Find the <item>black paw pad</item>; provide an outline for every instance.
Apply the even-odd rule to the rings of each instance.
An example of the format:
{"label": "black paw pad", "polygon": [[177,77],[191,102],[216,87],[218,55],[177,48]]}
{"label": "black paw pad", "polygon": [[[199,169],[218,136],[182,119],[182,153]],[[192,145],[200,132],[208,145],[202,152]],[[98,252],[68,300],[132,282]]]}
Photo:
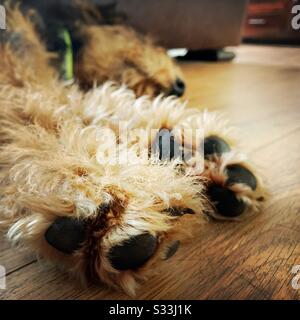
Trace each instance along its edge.
{"label": "black paw pad", "polygon": [[177,251],[180,245],[180,241],[178,240],[173,242],[172,242],[170,246],[168,247],[166,252],[165,255],[164,260],[166,260],[172,257]]}
{"label": "black paw pad", "polygon": [[214,205],[217,212],[219,214],[226,217],[235,217],[239,216],[245,211],[247,207],[245,203],[237,198],[234,192],[228,189],[215,185],[211,185],[210,187],[209,185],[207,192],[208,192],[208,196],[211,201]]}
{"label": "black paw pad", "polygon": [[158,243],[157,238],[147,233],[130,238],[122,244],[114,247],[110,250],[109,255],[109,259],[113,267],[118,270],[130,270],[136,269],[140,267],[144,264],[152,257],[156,250]]}
{"label": "black paw pad", "polygon": [[45,238],[48,243],[56,249],[64,253],[70,254],[80,248],[86,237],[86,229],[84,221],[65,217],[57,219],[52,225],[50,225],[45,234]]}
{"label": "black paw pad", "polygon": [[219,137],[215,136],[210,136],[204,139],[204,156],[206,159],[210,156],[216,154],[216,155],[220,155],[226,152],[228,152],[230,151],[230,147],[226,141]]}
{"label": "black paw pad", "polygon": [[229,186],[237,183],[241,183],[247,185],[253,190],[255,190],[257,186],[257,180],[253,173],[244,167],[240,165],[234,164],[235,165],[230,165],[226,167],[226,173],[228,178],[225,185]]}

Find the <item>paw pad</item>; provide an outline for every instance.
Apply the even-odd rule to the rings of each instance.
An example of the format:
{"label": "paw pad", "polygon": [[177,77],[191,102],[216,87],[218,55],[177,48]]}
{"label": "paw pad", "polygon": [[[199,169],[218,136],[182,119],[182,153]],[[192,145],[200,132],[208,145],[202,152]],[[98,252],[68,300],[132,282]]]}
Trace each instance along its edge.
{"label": "paw pad", "polygon": [[148,233],[145,233],[131,238],[126,241],[120,245],[114,246],[110,251],[108,256],[111,263],[114,268],[118,270],[132,270],[136,269],[140,267],[144,264],[152,257],[155,252],[158,245],[158,239]]}
{"label": "paw pad", "polygon": [[228,189],[217,185],[213,184],[208,187],[208,196],[214,205],[217,212],[219,214],[225,217],[235,217],[239,216],[245,211],[247,207],[245,203],[237,198],[234,192]]}
{"label": "paw pad", "polygon": [[247,185],[253,190],[255,190],[257,186],[257,180],[253,173],[249,170],[242,166],[237,164],[232,164],[234,165],[228,165],[226,168],[226,173],[228,178],[226,182],[227,187],[237,183],[241,183]]}
{"label": "paw pad", "polygon": [[219,156],[222,154],[231,150],[230,147],[226,141],[219,137],[215,136],[210,136],[204,139],[204,155],[205,159],[210,158],[208,157],[215,154]]}
{"label": "paw pad", "polygon": [[56,249],[62,252],[67,254],[71,254],[75,251],[80,248],[86,237],[86,229],[85,222],[81,220],[74,219],[66,217],[61,217],[56,220],[47,230],[45,234],[45,238],[48,243]]}

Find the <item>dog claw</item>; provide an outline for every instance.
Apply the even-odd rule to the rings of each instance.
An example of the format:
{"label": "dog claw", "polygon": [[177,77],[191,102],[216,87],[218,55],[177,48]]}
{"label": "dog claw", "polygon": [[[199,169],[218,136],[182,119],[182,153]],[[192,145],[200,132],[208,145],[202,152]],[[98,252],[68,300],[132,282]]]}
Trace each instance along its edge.
{"label": "dog claw", "polygon": [[168,248],[165,254],[164,260],[166,260],[172,257],[177,251],[180,245],[180,241],[179,240],[175,240],[177,241],[172,242],[170,246]]}

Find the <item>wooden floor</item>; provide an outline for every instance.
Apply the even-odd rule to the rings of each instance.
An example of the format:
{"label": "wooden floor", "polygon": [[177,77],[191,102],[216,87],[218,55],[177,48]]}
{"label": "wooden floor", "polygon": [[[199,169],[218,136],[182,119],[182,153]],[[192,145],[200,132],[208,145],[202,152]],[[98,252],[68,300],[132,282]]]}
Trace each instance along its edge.
{"label": "wooden floor", "polygon": [[[269,185],[272,197],[263,213],[250,221],[238,223],[211,223],[201,230],[190,245],[181,248],[173,258],[162,264],[157,273],[149,282],[143,284],[138,292],[137,299],[300,299],[300,291],[292,288],[291,283],[293,276],[291,270],[294,265],[300,264],[300,49],[252,47],[242,47],[235,63],[187,63],[183,65],[188,84],[188,96],[191,106],[206,107],[210,109],[224,111],[234,124],[240,127],[243,147],[263,173]],[[129,299],[124,295],[105,288],[93,287],[83,289],[65,274],[52,267],[42,265],[29,255],[10,248],[6,242],[0,239],[0,263],[7,268],[7,289],[0,291],[0,299]]]}

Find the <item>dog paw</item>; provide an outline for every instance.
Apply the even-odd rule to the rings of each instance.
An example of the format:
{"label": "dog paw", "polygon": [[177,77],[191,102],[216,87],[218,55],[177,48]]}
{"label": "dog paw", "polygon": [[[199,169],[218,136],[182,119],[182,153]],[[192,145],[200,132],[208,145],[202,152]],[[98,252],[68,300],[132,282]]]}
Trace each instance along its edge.
{"label": "dog paw", "polygon": [[[243,215],[260,211],[263,203],[267,196],[267,192],[264,187],[262,180],[253,168],[248,163],[245,156],[235,151],[235,144],[228,134],[216,134],[216,130],[205,137],[197,153],[193,149],[185,148],[181,141],[167,130],[160,130],[152,146],[153,151],[158,155],[159,159],[164,161],[169,160],[181,159],[179,171],[185,174],[205,178],[207,182],[206,187],[206,195],[211,207],[211,215],[220,219],[234,219]],[[204,160],[198,162],[204,166],[198,166],[197,163],[200,158]],[[202,179],[199,183],[203,183]]]}
{"label": "dog paw", "polygon": [[129,295],[134,295],[136,281],[140,280],[160,263],[173,257],[178,250],[181,242],[185,240],[193,227],[199,225],[200,217],[193,209],[179,206],[170,206],[156,212],[149,213],[141,211],[133,216],[128,210],[126,204],[118,205],[115,200],[112,205],[103,204],[99,206],[96,215],[88,218],[69,216],[58,217],[51,222],[44,231],[43,236],[46,246],[46,252],[60,261],[66,261],[70,268],[76,272],[80,271],[80,275],[86,280],[96,283],[103,282],[112,287],[121,288]]}
{"label": "dog paw", "polygon": [[264,187],[261,179],[254,169],[246,162],[246,157],[233,151],[228,143],[223,139],[217,136],[210,136],[204,139],[204,150],[205,168],[203,174],[208,180],[207,187],[207,196],[212,206],[213,211],[212,215],[217,218],[229,219],[239,217],[247,213],[252,213],[260,211],[263,203],[266,199],[267,193]]}

